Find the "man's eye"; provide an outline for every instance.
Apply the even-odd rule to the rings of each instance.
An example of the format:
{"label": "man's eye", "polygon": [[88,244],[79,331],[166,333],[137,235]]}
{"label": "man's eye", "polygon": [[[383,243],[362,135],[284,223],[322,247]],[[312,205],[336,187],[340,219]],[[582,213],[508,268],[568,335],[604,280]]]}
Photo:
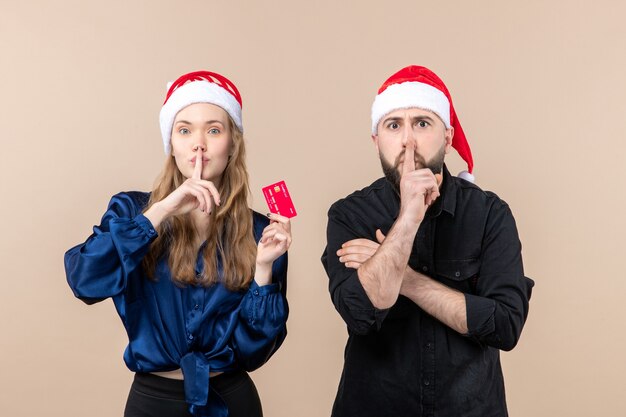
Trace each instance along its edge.
{"label": "man's eye", "polygon": [[422,121],[418,121],[418,126],[424,128],[430,125],[429,124],[429,123],[425,121],[421,120]]}
{"label": "man's eye", "polygon": [[399,124],[395,122],[393,122],[389,124],[389,128],[394,130],[398,128],[399,128]]}
{"label": "man's eye", "polygon": [[210,134],[219,134],[220,132],[220,130],[216,128],[211,128],[209,131]]}

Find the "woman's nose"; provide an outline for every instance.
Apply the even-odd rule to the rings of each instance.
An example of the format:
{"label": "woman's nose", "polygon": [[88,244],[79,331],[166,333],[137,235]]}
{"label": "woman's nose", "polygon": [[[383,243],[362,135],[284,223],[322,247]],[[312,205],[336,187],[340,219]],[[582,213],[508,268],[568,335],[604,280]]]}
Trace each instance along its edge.
{"label": "woman's nose", "polygon": [[196,143],[193,147],[193,151],[196,152],[200,149],[204,152],[206,151],[206,145],[202,143]]}

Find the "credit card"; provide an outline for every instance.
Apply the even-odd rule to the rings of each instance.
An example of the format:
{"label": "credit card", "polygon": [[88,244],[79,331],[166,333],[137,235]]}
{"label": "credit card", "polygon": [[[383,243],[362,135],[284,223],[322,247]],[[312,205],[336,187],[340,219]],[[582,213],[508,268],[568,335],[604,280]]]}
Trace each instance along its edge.
{"label": "credit card", "polygon": [[290,218],[295,217],[297,214],[294,205],[290,196],[286,185],[284,181],[281,181],[262,188],[263,193],[271,213],[278,214]]}

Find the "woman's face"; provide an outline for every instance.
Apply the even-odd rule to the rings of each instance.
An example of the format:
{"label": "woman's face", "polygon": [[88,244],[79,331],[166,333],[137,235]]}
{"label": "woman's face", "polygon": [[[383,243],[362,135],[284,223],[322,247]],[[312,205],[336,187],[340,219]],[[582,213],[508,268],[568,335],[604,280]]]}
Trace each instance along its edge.
{"label": "woman's face", "polygon": [[223,173],[227,165],[232,148],[232,140],[228,114],[221,107],[208,103],[196,103],[188,106],[179,111],[174,120],[171,139],[172,153],[178,168],[185,178],[190,178],[193,174],[196,161],[197,150],[202,149],[203,162],[202,179],[212,181],[216,186],[220,185]]}

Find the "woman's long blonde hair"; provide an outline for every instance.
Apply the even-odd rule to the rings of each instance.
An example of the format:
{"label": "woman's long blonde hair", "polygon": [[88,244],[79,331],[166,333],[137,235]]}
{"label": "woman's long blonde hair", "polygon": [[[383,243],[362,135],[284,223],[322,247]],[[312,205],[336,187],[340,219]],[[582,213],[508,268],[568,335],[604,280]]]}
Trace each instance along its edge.
{"label": "woman's long blonde hair", "polygon": [[[172,279],[179,284],[198,284],[209,286],[219,281],[230,290],[239,290],[247,288],[253,277],[256,255],[256,245],[253,234],[252,213],[248,206],[249,181],[245,161],[245,147],[242,133],[229,116],[229,125],[232,143],[232,153],[224,172],[219,190],[221,202],[220,206],[214,206],[208,232],[208,238],[202,254],[205,268],[197,278],[195,270],[197,255],[195,246],[196,230],[189,214],[173,216],[161,223],[157,229],[158,237],[151,245],[147,254],[142,261],[142,265],[149,278],[155,279],[156,265],[160,258],[167,257]],[[169,156],[151,194],[146,210],[155,203],[162,200],[182,184],[186,179],[179,170],[173,156]]]}

